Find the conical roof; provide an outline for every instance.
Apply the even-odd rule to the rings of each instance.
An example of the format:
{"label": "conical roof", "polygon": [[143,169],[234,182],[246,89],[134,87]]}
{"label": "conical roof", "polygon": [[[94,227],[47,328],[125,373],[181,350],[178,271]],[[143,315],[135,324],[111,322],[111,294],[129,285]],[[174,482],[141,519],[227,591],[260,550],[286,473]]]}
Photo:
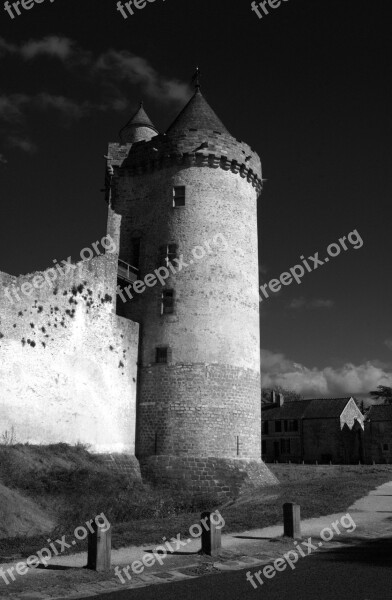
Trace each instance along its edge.
{"label": "conical roof", "polygon": [[120,139],[122,144],[128,143],[132,143],[144,140],[148,140],[150,139],[159,133],[148,116],[143,106],[143,102],[141,102],[137,111],[125,126],[120,130]]}
{"label": "conical roof", "polygon": [[219,118],[207,102],[198,87],[195,93],[186,106],[177,117],[169,128],[166,134],[176,134],[191,129],[201,129],[215,131],[228,134],[230,134]]}

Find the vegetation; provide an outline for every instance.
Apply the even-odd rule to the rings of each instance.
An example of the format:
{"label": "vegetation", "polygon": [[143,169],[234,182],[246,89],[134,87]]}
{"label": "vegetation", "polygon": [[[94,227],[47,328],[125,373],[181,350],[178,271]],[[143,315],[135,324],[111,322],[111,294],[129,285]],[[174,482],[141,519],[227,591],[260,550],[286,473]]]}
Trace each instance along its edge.
{"label": "vegetation", "polygon": [[262,388],[262,398],[270,401],[274,390],[276,394],[281,394],[284,396],[284,400],[287,402],[301,400],[303,399],[303,396],[295,391],[286,389],[280,386],[277,386],[273,388]]}
{"label": "vegetation", "polygon": [[378,399],[383,399],[385,404],[392,404],[392,387],[385,386],[379,385],[376,390],[370,392],[370,394],[373,398]]}
{"label": "vegetation", "polygon": [[12,425],[11,430],[7,430],[3,432],[0,436],[0,444],[7,446],[12,446],[16,444],[16,438],[14,426],[13,427]]}
{"label": "vegetation", "polygon": [[344,465],[325,466],[301,465],[278,465],[269,465],[281,483],[277,489],[272,487],[266,488],[260,493],[251,495],[247,502],[238,502],[223,511],[226,522],[225,531],[242,531],[253,528],[265,527],[282,522],[282,505],[286,502],[293,502],[301,505],[301,518],[306,519],[341,512],[347,512],[349,507],[358,499],[368,494],[370,490],[392,479],[392,466],[384,465],[371,466],[361,465],[356,466]]}
{"label": "vegetation", "polygon": [[[347,510],[352,503],[379,485],[392,479],[392,466],[385,465],[327,466],[278,464],[269,466],[281,483],[254,491],[229,504],[220,505],[215,496],[194,497],[190,492],[153,488],[108,469],[98,457],[89,454],[84,447],[71,447],[63,444],[54,446],[0,446],[0,479],[3,484],[31,498],[50,515],[56,518],[57,525],[54,531],[44,535],[26,538],[18,537],[0,540],[0,557],[16,555],[27,557],[46,545],[49,534],[52,540],[64,536],[73,538],[74,529],[103,512],[113,526],[112,539],[113,547],[159,543],[164,535],[169,538],[180,533],[186,535],[190,526],[199,520],[201,511],[219,508],[226,522],[225,532],[236,532],[282,523],[282,504],[287,501],[300,503],[302,518],[314,517]],[[85,551],[87,541],[80,541],[74,551]]]}
{"label": "vegetation", "polygon": [[[50,446],[32,446],[26,445],[0,446],[0,482],[8,488],[13,489],[32,499],[49,515],[54,518],[57,524],[55,530],[50,533],[51,538],[64,535],[71,536],[76,527],[81,526],[103,512],[111,523],[119,524],[114,533],[113,538],[114,547],[135,543],[135,531],[139,544],[147,541],[142,537],[147,533],[156,536],[159,525],[180,515],[197,514],[204,510],[212,509],[219,503],[215,495],[194,496],[188,491],[178,492],[155,488],[133,480],[107,467],[98,456],[92,455],[82,446],[72,447],[66,444],[58,444]],[[0,556],[12,553],[32,554],[38,549],[47,545],[47,535],[29,537],[17,537],[0,541]],[[86,547],[81,541],[78,550],[82,550]],[[140,537],[136,534],[140,529]]]}

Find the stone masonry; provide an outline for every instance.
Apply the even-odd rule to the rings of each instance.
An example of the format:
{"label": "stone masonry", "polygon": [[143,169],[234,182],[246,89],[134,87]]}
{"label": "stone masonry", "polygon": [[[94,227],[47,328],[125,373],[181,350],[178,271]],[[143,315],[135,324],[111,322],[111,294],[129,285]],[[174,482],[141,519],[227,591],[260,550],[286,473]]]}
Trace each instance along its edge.
{"label": "stone masonry", "polygon": [[19,287],[37,277],[44,278],[45,272],[13,277],[4,273],[0,273],[0,435],[13,432],[15,440],[22,443],[45,444],[64,442],[71,444],[85,443],[95,452],[117,452],[134,454],[135,439],[137,361],[139,328],[137,324],[115,314],[115,299],[117,279],[117,254],[105,254],[77,264],[77,268],[60,277],[51,285],[46,284],[39,289],[34,289],[30,297],[20,293],[20,302],[14,298],[13,304],[5,295],[5,290],[13,285]]}
{"label": "stone masonry", "polygon": [[[250,147],[232,137],[198,90],[165,135],[159,135],[144,112],[136,114],[127,127],[127,143],[109,145],[108,167],[113,173],[111,184],[111,206],[113,214],[121,215],[120,244],[120,259],[138,268],[138,282],[168,263],[167,248],[172,247],[187,266],[177,273],[170,272],[163,285],[145,286],[140,296],[129,285],[126,305],[118,299],[118,312],[139,322],[141,328],[136,451],[144,475],[153,481],[179,483],[194,490],[234,493],[252,481],[253,485],[276,481],[261,461],[260,366],[258,275],[257,200],[262,188],[261,161]],[[169,315],[162,311],[162,298],[167,289],[175,300]],[[185,190],[185,205],[176,207],[173,198],[176,189]],[[159,348],[166,348],[167,355],[162,364],[156,357]],[[141,126],[152,128],[145,140],[140,140]],[[135,240],[139,241],[135,255]]]}

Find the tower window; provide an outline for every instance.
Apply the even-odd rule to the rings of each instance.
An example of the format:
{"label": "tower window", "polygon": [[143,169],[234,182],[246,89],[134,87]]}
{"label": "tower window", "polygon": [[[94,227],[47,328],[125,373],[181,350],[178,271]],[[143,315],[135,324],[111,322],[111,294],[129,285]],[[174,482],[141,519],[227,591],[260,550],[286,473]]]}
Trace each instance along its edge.
{"label": "tower window", "polygon": [[185,186],[177,186],[173,188],[173,206],[176,208],[185,206]]}
{"label": "tower window", "polygon": [[161,314],[173,314],[174,312],[174,290],[166,290],[162,292],[161,303]]}
{"label": "tower window", "polygon": [[168,348],[166,347],[157,347],[156,350],[156,363],[162,364],[166,364],[168,361]]}
{"label": "tower window", "polygon": [[168,244],[166,248],[166,264],[172,263],[177,257],[178,253],[178,248],[177,244]]}

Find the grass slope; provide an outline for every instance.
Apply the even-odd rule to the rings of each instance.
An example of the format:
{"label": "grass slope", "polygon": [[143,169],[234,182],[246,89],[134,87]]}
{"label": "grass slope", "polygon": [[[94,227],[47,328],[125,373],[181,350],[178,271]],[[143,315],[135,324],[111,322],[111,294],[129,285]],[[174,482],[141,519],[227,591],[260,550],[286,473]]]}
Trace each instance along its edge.
{"label": "grass slope", "polygon": [[[114,548],[132,545],[159,543],[164,535],[169,538],[180,533],[186,535],[190,526],[199,520],[201,511],[220,507],[216,497],[193,498],[190,493],[157,489],[132,481],[106,468],[99,458],[89,454],[84,448],[61,445],[38,447],[30,446],[0,447],[0,480],[2,484],[32,500],[52,519],[56,520],[56,526],[50,534],[51,539],[65,535],[73,539],[73,530],[102,512],[113,525],[112,540]],[[302,518],[314,517],[347,510],[352,503],[379,485],[392,479],[392,466],[384,465],[368,466],[269,465],[281,484],[258,490],[220,508],[226,522],[225,532],[235,532],[282,523],[282,503],[295,502],[301,505]],[[29,556],[47,545],[47,534],[27,538],[21,535],[12,538],[0,539],[0,557],[14,555]],[[77,551],[85,550],[87,542],[78,542]]]}

